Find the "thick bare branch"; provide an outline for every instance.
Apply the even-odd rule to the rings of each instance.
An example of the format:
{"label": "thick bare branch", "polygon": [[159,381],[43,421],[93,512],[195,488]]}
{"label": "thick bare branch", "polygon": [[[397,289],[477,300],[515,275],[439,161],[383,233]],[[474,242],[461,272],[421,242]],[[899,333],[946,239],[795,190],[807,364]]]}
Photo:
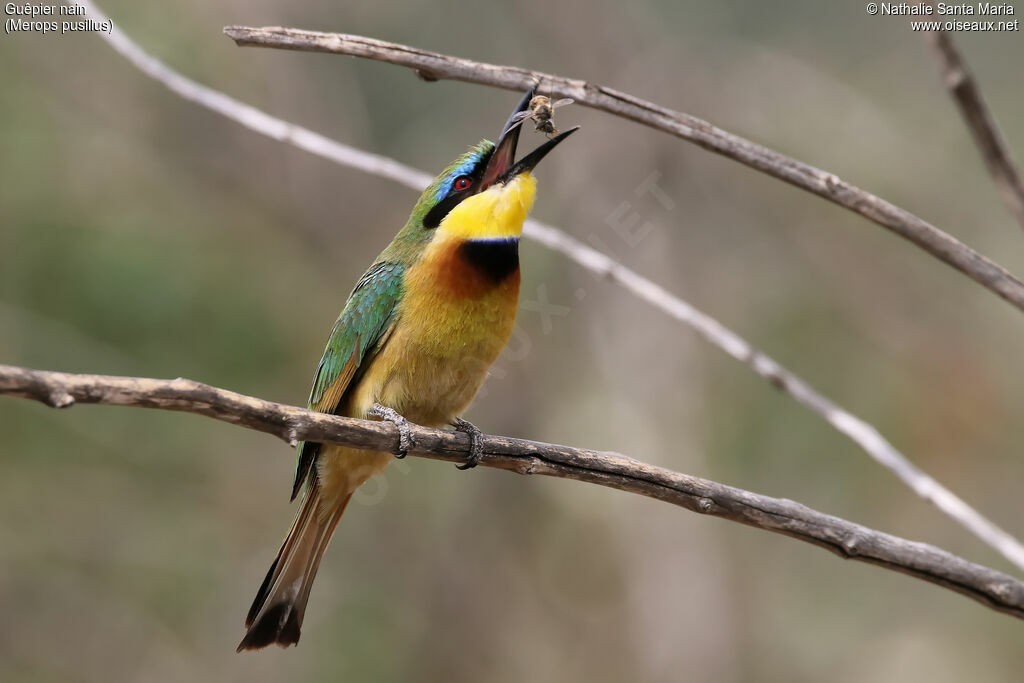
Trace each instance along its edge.
{"label": "thick bare branch", "polygon": [[[669,316],[689,326],[708,342],[742,363],[785,395],[804,406],[852,441],[877,462],[888,469],[913,491],[1019,567],[1024,570],[1024,547],[1018,540],[991,521],[915,465],[868,423],[839,406],[715,319],[648,279],[558,228],[529,219],[523,229],[526,236],[565,256],[582,267],[615,283]],[[392,159],[354,148],[273,116],[187,78],[148,54],[111,22],[112,32],[100,35],[136,67],[180,96],[227,117],[254,131],[349,167],[393,180],[419,192],[431,181],[429,175]],[[90,0],[80,0],[94,20],[109,20]]]}
{"label": "thick bare branch", "polygon": [[[876,565],[957,591],[997,611],[1024,619],[1024,582],[929,545],[900,538],[813,510],[790,500],[769,497],[639,462],[622,455],[498,436],[482,436],[482,465],[524,474],[537,474],[588,482],[657,499],[697,512],[796,538],[827,549],[842,557]],[[0,394],[37,400],[52,407],[65,408],[78,403],[145,407],[193,413],[277,436],[291,443],[302,440],[336,443],[356,448],[389,451],[397,448],[398,432],[392,424],[329,415],[251,397],[184,379],[169,380],[60,373],[0,365]],[[469,445],[468,435],[411,425],[415,446],[409,453],[431,459],[456,462],[465,460]]]}
{"label": "thick bare branch", "polygon": [[1005,203],[1013,216],[1024,228],[1024,186],[1017,166],[977,83],[948,32],[940,30],[925,33],[942,61],[944,82],[958,108]]}
{"label": "thick bare branch", "polygon": [[903,237],[976,281],[1024,312],[1024,284],[1005,269],[924,220],[829,173],[716,127],[704,120],[669,109],[616,90],[584,81],[520,68],[483,63],[360,36],[276,27],[261,28],[230,26],[223,30],[240,45],[352,55],[409,67],[428,80],[450,79],[520,91],[539,81],[545,91],[556,97],[570,97],[580,104],[613,114],[671,134],[824,198],[863,216]]}

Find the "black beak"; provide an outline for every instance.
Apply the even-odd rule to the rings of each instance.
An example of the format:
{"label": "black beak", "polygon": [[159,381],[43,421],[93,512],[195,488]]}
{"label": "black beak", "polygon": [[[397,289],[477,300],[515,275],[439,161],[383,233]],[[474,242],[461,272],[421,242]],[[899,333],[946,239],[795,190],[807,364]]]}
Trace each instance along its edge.
{"label": "black beak", "polygon": [[536,92],[536,84],[527,91],[511,114],[504,127],[482,177],[481,191],[496,182],[504,183],[519,174],[533,169],[547,153],[580,127],[575,127],[560,134],[539,147],[518,162],[514,162],[519,135],[526,122],[516,125],[514,118],[517,114],[527,110]]}
{"label": "black beak", "polygon": [[546,142],[529,154],[521,159],[507,172],[503,178],[499,178],[502,182],[506,182],[513,177],[524,172],[530,171],[555,147],[573,133],[580,129],[578,125],[563,132]]}

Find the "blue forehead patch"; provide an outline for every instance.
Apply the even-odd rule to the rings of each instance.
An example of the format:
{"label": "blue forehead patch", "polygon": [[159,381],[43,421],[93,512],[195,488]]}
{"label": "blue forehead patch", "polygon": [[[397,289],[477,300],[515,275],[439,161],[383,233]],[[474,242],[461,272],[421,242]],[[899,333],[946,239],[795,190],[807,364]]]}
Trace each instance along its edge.
{"label": "blue forehead patch", "polygon": [[457,166],[453,168],[438,189],[434,199],[440,200],[448,194],[455,179],[464,175],[469,175],[477,164],[479,159],[479,155],[475,155],[467,159]]}
{"label": "blue forehead patch", "polygon": [[485,140],[473,147],[449,168],[443,180],[438,186],[434,196],[435,201],[440,201],[449,193],[456,178],[465,175],[470,175],[481,159],[492,151],[494,147],[493,143]]}

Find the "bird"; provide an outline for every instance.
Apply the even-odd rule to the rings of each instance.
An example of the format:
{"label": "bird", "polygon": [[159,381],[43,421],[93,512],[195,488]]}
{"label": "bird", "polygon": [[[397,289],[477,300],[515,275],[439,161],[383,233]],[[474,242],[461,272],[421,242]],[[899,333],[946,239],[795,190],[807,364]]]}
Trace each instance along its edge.
{"label": "bird", "polygon": [[568,129],[515,161],[520,126],[516,125],[536,92],[533,86],[518,103],[495,144],[485,139],[467,150],[437,176],[418,199],[407,222],[357,282],[332,330],[313,379],[308,408],[325,413],[395,423],[399,434],[396,452],[377,452],[307,441],[299,443],[291,501],[302,492],[301,504],[288,533],[255,598],[245,620],[245,634],[236,651],[260,649],[275,643],[283,648],[298,642],[313,580],[337,524],[356,489],[414,446],[408,423],[440,428],[450,426],[469,435],[471,449],[460,469],[475,467],[481,457],[480,430],[462,418],[512,332],[517,310],[520,278],[518,244],[537,191],[533,169],[549,152],[579,128]]}

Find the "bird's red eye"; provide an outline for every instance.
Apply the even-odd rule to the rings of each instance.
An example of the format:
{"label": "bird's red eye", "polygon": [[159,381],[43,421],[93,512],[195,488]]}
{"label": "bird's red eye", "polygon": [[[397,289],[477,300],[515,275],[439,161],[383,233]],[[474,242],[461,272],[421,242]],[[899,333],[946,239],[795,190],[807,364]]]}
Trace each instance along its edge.
{"label": "bird's red eye", "polygon": [[467,176],[459,176],[454,182],[454,188],[457,190],[465,190],[469,188],[471,184],[471,179]]}

